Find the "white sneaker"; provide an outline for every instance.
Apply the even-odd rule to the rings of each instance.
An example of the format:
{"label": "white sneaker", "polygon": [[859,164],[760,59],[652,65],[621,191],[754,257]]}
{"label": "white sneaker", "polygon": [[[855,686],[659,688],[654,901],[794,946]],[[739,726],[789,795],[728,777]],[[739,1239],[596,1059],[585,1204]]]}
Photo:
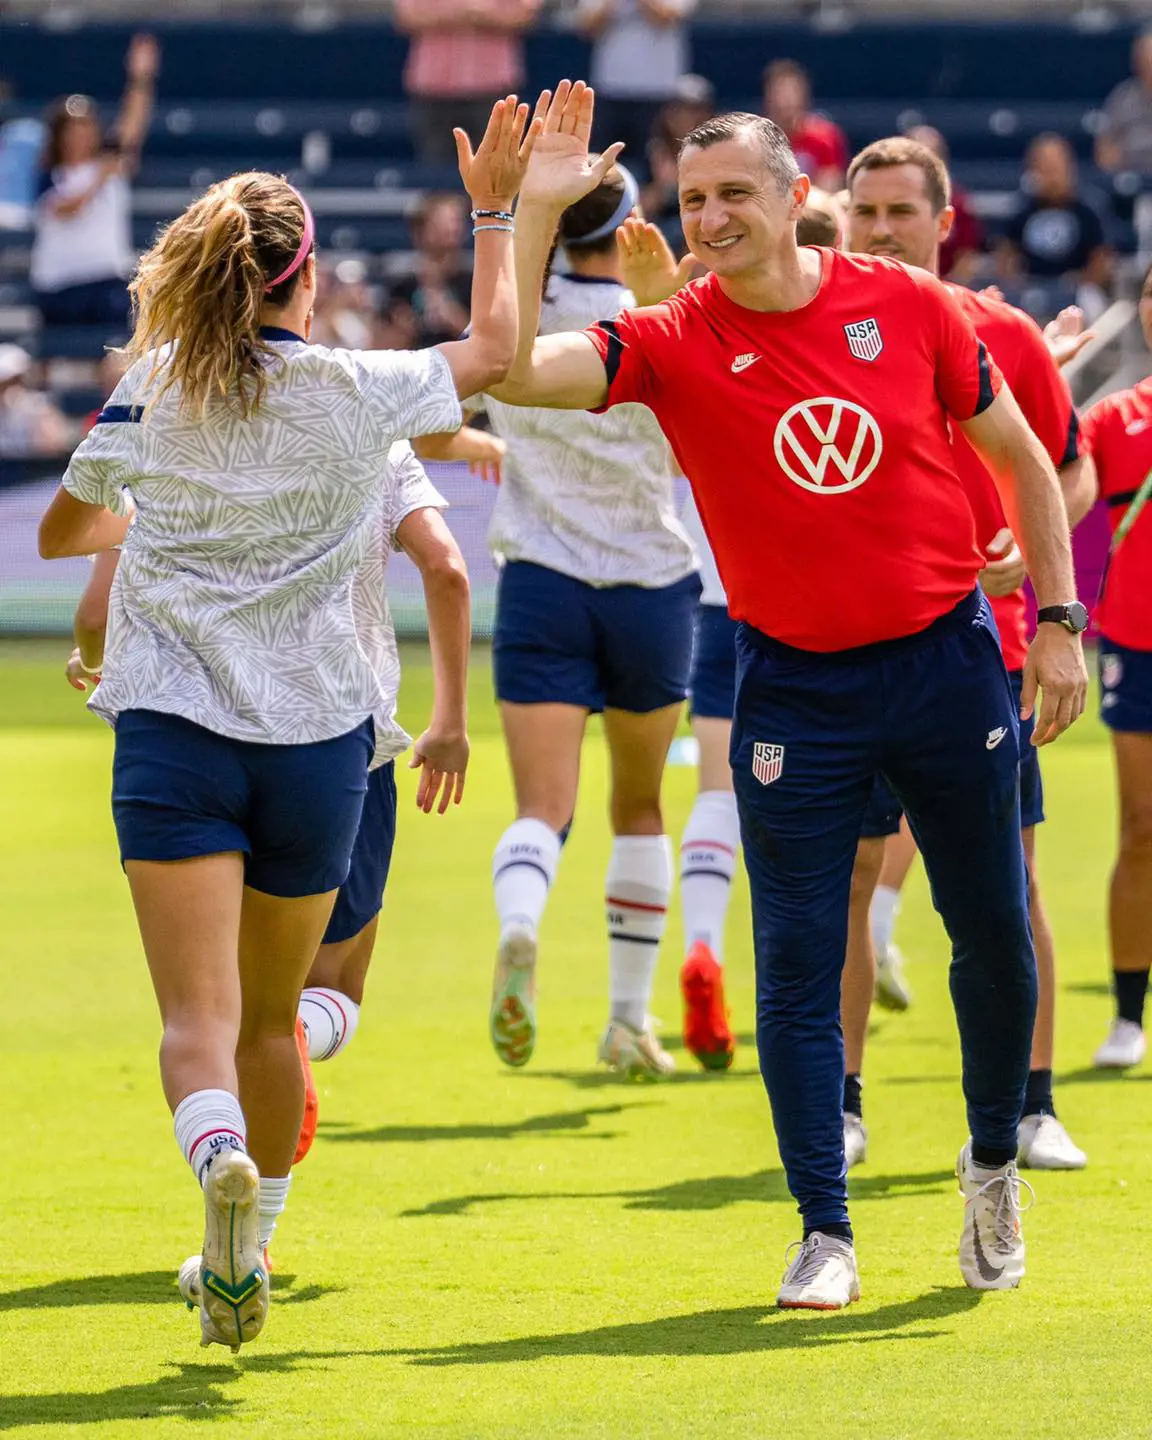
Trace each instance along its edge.
{"label": "white sneaker", "polygon": [[1025,1187],[1034,1200],[1034,1193],[1027,1181],[1021,1181],[1014,1162],[994,1171],[973,1166],[970,1155],[971,1142],[967,1142],[960,1153],[957,1164],[957,1177],[966,1201],[964,1223],[959,1250],[959,1261],[963,1279],[970,1289],[987,1290],[1016,1288],[1025,1273],[1025,1249],[1020,1222],[1020,1189]]}
{"label": "white sneaker", "polygon": [[875,999],[884,1008],[896,1011],[905,1011],[911,1006],[913,997],[904,974],[904,957],[897,946],[890,943],[877,954],[877,968],[875,990]]}
{"label": "white sneaker", "polygon": [[1063,1124],[1052,1114],[1035,1114],[1024,1116],[1018,1128],[1018,1163],[1025,1168],[1052,1170],[1081,1170],[1087,1165],[1088,1157],[1072,1140]]}
{"label": "white sneaker", "polygon": [[1146,1039],[1141,1027],[1130,1021],[1118,1018],[1114,1022],[1107,1038],[1094,1055],[1093,1063],[1096,1068],[1112,1068],[1123,1069],[1137,1065],[1143,1060],[1146,1050]]}
{"label": "white sneaker", "polygon": [[200,1255],[189,1256],[182,1264],[178,1274],[178,1289],[189,1310],[199,1308],[201,1297],[200,1274],[202,1259]]}
{"label": "white sneaker", "polygon": [[494,1049],[502,1062],[514,1068],[523,1067],[533,1055],[537,1037],[535,998],[535,970],[537,955],[536,933],[527,927],[516,926],[509,929],[502,937],[498,947],[489,1024],[490,1036]]}
{"label": "white sneaker", "polygon": [[258,1235],[258,1171],[248,1154],[235,1150],[219,1154],[209,1167],[204,1190],[206,1228],[199,1278],[202,1346],[221,1343],[235,1351],[260,1334],[268,1314],[269,1285]]}
{"label": "white sneaker", "polygon": [[786,1257],[787,1267],[776,1299],[779,1308],[794,1309],[838,1310],[859,1299],[860,1293],[854,1248],[851,1242],[836,1236],[829,1236],[817,1231],[812,1233],[807,1240],[794,1242],[789,1248]]}
{"label": "white sneaker", "polygon": [[868,1132],[860,1117],[850,1112],[843,1112],[843,1136],[847,1170],[865,1161],[866,1157]]}
{"label": "white sneaker", "polygon": [[675,1062],[672,1056],[662,1048],[655,1033],[653,1020],[648,1018],[642,1030],[638,1030],[621,1020],[612,1019],[604,1032],[598,1048],[598,1059],[611,1069],[631,1079],[660,1081],[675,1071]]}

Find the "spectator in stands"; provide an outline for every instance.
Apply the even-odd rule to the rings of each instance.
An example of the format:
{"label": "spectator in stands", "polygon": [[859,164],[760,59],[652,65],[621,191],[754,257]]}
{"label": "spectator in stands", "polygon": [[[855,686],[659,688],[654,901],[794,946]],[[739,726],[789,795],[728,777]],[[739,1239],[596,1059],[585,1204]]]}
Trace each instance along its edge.
{"label": "spectator in stands", "polygon": [[116,124],[107,137],[101,130],[96,103],[83,95],[72,95],[56,104],[49,117],[46,146],[42,162],[41,193],[35,208],[35,229],[30,276],[43,322],[47,326],[107,326],[111,335],[129,331],[130,308],[126,282],[136,258],[131,239],[129,180],[136,167],[151,118],[160,54],[156,40],[147,34],[134,35],[126,56],[127,83]]}
{"label": "spectator in stands", "polygon": [[33,362],[27,352],[15,344],[0,344],[0,459],[24,458],[62,454],[68,450],[72,440],[67,420],[46,395],[32,388],[29,383]]}
{"label": "spectator in stands", "polygon": [[417,345],[434,345],[458,339],[468,323],[471,287],[471,267],[469,254],[465,249],[465,212],[460,197],[454,194],[430,194],[423,199],[412,219],[412,231],[416,254],[413,274],[393,285],[389,299],[391,308],[398,302],[413,311],[417,327]]}
{"label": "spectator in stands", "polygon": [[763,73],[763,102],[765,115],[779,126],[788,137],[799,166],[819,188],[831,193],[839,191],[844,183],[848,157],[847,140],[840,128],[829,118],[811,110],[812,98],[810,76],[799,63],[790,59],[780,59],[770,63]]}
{"label": "spectator in stands", "polygon": [[456,151],[451,130],[457,125],[475,137],[483,134],[494,100],[523,89],[525,77],[523,32],[535,22],[541,0],[395,0],[394,25],[411,38],[403,84],[412,106],[413,137],[419,160],[430,165],[456,166]]}
{"label": "spectator in stands", "polygon": [[685,74],[677,81],[675,95],[657,114],[647,149],[651,180],[642,190],[641,207],[646,218],[657,223],[675,249],[682,247],[678,197],[678,154],[683,137],[715,114],[715,91],[710,81],[701,75]]}
{"label": "spectator in stands", "polygon": [[654,122],[661,107],[676,99],[678,83],[690,69],[690,45],[686,19],[696,7],[697,0],[577,0],[576,26],[594,42],[590,78],[596,93],[596,143],[602,148],[615,141],[624,141],[628,166],[642,171]]}
{"label": "spectator in stands", "polygon": [[366,281],[364,264],[354,259],[346,259],[334,264],[317,264],[317,287],[311,334],[311,343],[350,349],[372,349],[372,335],[375,320],[372,301]]}
{"label": "spectator in stands", "polygon": [[997,250],[1006,278],[1021,275],[1044,281],[1060,281],[1078,290],[1077,301],[1091,318],[1101,313],[1111,278],[1112,258],[1100,213],[1079,194],[1076,159],[1070,143],[1057,133],[1042,133],[1028,147],[1016,211]]}
{"label": "spectator in stands", "polygon": [[[985,232],[968,193],[953,182],[951,189],[951,204],[955,217],[949,237],[939,246],[939,275],[957,283],[966,284],[976,278],[985,246]],[[923,145],[948,165],[950,158],[947,143],[940,131],[930,125],[916,125],[907,132],[909,138]]]}
{"label": "spectator in stands", "polygon": [[1132,49],[1132,76],[1118,85],[1110,94],[1104,106],[1105,125],[1096,142],[1096,163],[1108,172],[1133,171],[1146,176],[1152,175],[1152,28],[1135,37]]}

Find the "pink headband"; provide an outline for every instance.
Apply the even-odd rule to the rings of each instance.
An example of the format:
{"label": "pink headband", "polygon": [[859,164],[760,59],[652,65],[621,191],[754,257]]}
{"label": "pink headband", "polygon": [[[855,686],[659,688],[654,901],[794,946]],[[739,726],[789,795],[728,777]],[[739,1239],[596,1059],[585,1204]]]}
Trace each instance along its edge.
{"label": "pink headband", "polygon": [[315,227],[312,212],[303,197],[293,187],[293,192],[301,203],[304,219],[303,231],[300,245],[294,258],[285,270],[266,285],[265,294],[269,294],[276,288],[294,275],[301,266],[312,249],[315,236]]}

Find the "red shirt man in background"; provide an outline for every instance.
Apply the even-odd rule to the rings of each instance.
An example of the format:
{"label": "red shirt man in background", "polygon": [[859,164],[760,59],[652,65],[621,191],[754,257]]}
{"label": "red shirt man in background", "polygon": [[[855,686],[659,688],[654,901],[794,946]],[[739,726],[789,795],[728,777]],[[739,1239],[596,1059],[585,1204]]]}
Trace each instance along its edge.
{"label": "red shirt man in background", "polygon": [[[893,136],[864,148],[849,165],[848,247],[851,251],[893,258],[935,275],[953,219],[948,171],[937,154],[911,138]],[[959,286],[947,287],[1003,375],[1032,431],[1056,468],[1077,520],[1091,502],[1091,462],[1079,452],[1077,419],[1071,396],[1035,322],[1022,311]],[[1031,921],[1037,956],[1039,1003],[1020,1137],[1020,1160],[1036,1168],[1080,1168],[1087,1162],[1056,1117],[1052,1094],[1056,976],[1053,938],[1035,874],[1035,826],[1043,820],[1043,795],[1038,753],[1031,743],[1031,719],[1021,724],[1021,829],[1029,873]],[[980,578],[995,617],[1006,667],[1018,698],[1028,653],[1026,602],[1000,492],[1003,486],[961,433],[954,434],[954,460],[975,518],[977,541],[993,562]],[[868,924],[868,905],[883,863],[884,837],[899,829],[899,809],[875,796],[858,854],[843,991],[843,1016],[847,1057],[846,1103],[859,1117],[860,1087],[852,1084],[862,1060],[874,975]]]}
{"label": "red shirt man in background", "polygon": [[936,278],[891,262],[796,246],[795,228],[810,190],[781,129],[759,116],[730,114],[707,122],[687,136],[680,160],[680,215],[689,249],[711,272],[656,308],[624,313],[585,332],[536,337],[543,272],[562,210],[596,185],[617,148],[590,160],[591,95],[563,82],[551,104],[520,195],[516,255],[522,343],[499,399],[530,406],[597,409],[620,402],[646,403],[657,416],[692,486],[740,632],[732,762],[753,903],[760,1059],[787,1178],[804,1218],[804,1241],[776,1297],[785,1308],[839,1309],[860,1293],[847,1206],[841,1108],[845,1060],[838,1016],[850,879],[862,817],[877,774],[891,783],[915,824],[954,948],[953,979],[972,1142],[962,1150],[958,1172],[968,1201],[959,1255],[964,1280],[975,1288],[1011,1288],[1023,1274],[1015,1153],[1037,997],[1018,812],[1017,715],[988,607],[975,584],[983,564],[970,505],[952,459],[950,420],[1005,474],[1005,495],[1042,605],[1057,607],[1065,624],[1043,624],[1025,666],[1024,709],[1044,690],[1037,741],[1051,741],[1082,712],[1086,687],[1066,516],[1056,476],[962,311]]}
{"label": "red shirt man in background", "polygon": [[848,143],[841,129],[827,117],[812,111],[811,81],[807,71],[796,60],[780,59],[768,64],[763,75],[763,102],[765,115],[786,134],[801,171],[808,175],[814,186],[834,194],[842,187],[849,155]]}

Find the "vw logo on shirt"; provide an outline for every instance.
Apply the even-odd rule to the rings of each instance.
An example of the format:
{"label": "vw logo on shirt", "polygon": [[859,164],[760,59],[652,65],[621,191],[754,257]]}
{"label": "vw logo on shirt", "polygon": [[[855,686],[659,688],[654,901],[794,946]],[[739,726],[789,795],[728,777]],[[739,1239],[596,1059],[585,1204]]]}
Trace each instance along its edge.
{"label": "vw logo on shirt", "polygon": [[865,483],[874,471],[882,455],[883,445],[880,429],[872,415],[854,402],[834,397],[819,397],[798,402],[786,411],[777,425],[774,440],[774,455],[787,476],[804,489],[823,495],[839,494],[856,489]]}

